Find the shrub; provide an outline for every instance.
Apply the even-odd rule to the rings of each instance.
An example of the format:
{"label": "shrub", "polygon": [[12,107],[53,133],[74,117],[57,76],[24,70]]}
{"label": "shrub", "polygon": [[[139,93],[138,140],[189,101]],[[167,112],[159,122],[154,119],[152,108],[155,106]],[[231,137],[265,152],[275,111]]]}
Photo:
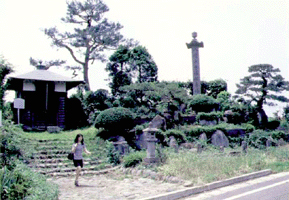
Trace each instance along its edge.
{"label": "shrub", "polygon": [[179,144],[185,142],[186,138],[186,136],[183,131],[174,129],[169,129],[171,130],[168,130],[163,133],[167,139],[171,136],[174,136],[178,143]]}
{"label": "shrub", "polygon": [[202,112],[198,113],[196,118],[198,122],[199,121],[202,120],[211,121],[215,120],[217,121],[222,118],[223,114],[222,112],[213,112],[207,113]]}
{"label": "shrub", "polygon": [[120,155],[118,151],[117,152],[112,142],[108,142],[107,140],[106,144],[107,156],[108,162],[114,165],[116,165],[120,164]]}
{"label": "shrub", "polygon": [[128,155],[124,156],[123,161],[124,168],[125,167],[133,167],[142,162],[142,161],[146,156],[146,152],[144,151],[135,151],[137,152],[133,152]]}
{"label": "shrub", "polygon": [[269,121],[266,126],[266,128],[270,130],[274,130],[278,128],[280,124],[280,121],[276,120],[271,120],[273,121]]}
{"label": "shrub", "polygon": [[1,154],[2,154],[0,162],[1,166],[0,175],[0,191],[1,199],[28,199],[32,200],[45,199],[57,199],[58,193],[57,185],[47,183],[44,176],[38,173],[34,172],[24,164],[23,165],[22,161],[26,161],[31,154],[31,150],[27,148],[25,144],[22,139],[22,135],[23,133],[20,127],[15,125],[12,125],[11,122],[4,121],[3,125],[0,129],[1,133],[0,138],[1,143],[0,144]]}
{"label": "shrub", "polygon": [[219,106],[219,105],[215,99],[213,97],[201,94],[199,95],[194,95],[189,103],[189,107],[193,110],[197,112],[209,112],[213,110],[218,108]]}
{"label": "shrub", "polygon": [[270,137],[270,133],[263,130],[257,130],[253,131],[250,135],[249,133],[249,137],[246,138],[246,140],[248,144],[249,145],[253,147],[262,149],[266,147],[266,142],[268,139],[272,139]]}
{"label": "shrub", "polygon": [[272,138],[276,140],[283,139],[286,141],[288,141],[289,137],[289,134],[284,132],[285,131],[279,131],[275,130],[277,131],[270,131],[270,136],[271,134]]}
{"label": "shrub", "polygon": [[128,109],[121,107],[114,107],[116,108],[111,108],[103,111],[98,115],[96,119],[95,126],[96,128],[100,128],[101,127],[109,131],[111,131],[122,132],[130,129],[134,127],[134,114]]}
{"label": "shrub", "polygon": [[0,171],[0,179],[1,199],[20,199],[35,200],[42,199],[53,200],[58,198],[58,193],[59,193],[57,185],[50,183],[46,181],[44,176],[40,174],[34,172],[24,164],[16,161],[15,168],[10,170],[4,166]]}

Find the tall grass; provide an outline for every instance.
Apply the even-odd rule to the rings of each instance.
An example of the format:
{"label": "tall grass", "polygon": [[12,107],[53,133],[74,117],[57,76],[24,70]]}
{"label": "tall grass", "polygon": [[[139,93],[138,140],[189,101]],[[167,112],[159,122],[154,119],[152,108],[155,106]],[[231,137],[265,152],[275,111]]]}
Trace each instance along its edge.
{"label": "tall grass", "polygon": [[179,177],[185,180],[191,181],[197,185],[220,180],[256,171],[271,168],[274,172],[289,171],[289,146],[285,147],[273,147],[266,150],[248,149],[248,154],[241,154],[237,156],[230,156],[229,153],[230,149],[226,149],[226,152],[222,153],[212,147],[198,155],[196,152],[184,151],[180,151],[179,153],[167,152],[168,154],[167,162],[163,165],[158,167],[158,171],[166,175]]}

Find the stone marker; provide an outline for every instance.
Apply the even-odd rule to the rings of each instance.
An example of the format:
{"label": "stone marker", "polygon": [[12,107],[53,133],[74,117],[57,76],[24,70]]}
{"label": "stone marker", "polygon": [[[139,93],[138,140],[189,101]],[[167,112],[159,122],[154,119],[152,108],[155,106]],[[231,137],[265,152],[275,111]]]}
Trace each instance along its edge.
{"label": "stone marker", "polygon": [[201,153],[203,149],[202,146],[202,144],[198,143],[197,146],[197,153]]}
{"label": "stone marker", "polygon": [[278,146],[285,146],[286,144],[286,143],[283,138],[282,138],[278,140]]}
{"label": "stone marker", "polygon": [[230,146],[229,145],[229,142],[227,137],[225,135],[221,130],[217,130],[212,136],[211,140],[213,145],[221,147],[221,146],[226,147]]}
{"label": "stone marker", "polygon": [[272,145],[272,140],[268,139],[266,141],[266,147],[271,147]]}
{"label": "stone marker", "polygon": [[155,156],[156,144],[157,140],[155,136],[155,132],[159,131],[159,129],[153,128],[147,128],[142,131],[146,134],[145,135],[147,144],[147,158],[144,159],[145,162],[149,164],[152,163],[156,163],[160,160]]}
{"label": "stone marker", "polygon": [[204,141],[202,142],[207,143],[207,135],[204,133],[203,133],[199,136],[199,140]]}
{"label": "stone marker", "polygon": [[242,146],[242,151],[243,153],[247,153],[247,142],[246,141],[242,141],[241,148]]}
{"label": "stone marker", "polygon": [[172,148],[174,148],[175,152],[178,152],[178,144],[174,136],[170,136],[169,146]]}

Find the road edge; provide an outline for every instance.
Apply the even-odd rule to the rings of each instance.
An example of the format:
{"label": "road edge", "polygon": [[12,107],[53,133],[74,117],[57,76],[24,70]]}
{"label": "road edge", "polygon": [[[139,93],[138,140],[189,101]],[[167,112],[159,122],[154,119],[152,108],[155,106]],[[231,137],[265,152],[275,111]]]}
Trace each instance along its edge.
{"label": "road edge", "polygon": [[151,197],[141,199],[143,200],[173,200],[190,196],[191,195],[196,194],[226,186],[238,183],[252,179],[253,179],[265,176],[272,174],[272,170],[271,169],[267,169],[261,171],[250,173],[220,181],[214,182],[200,186],[190,187],[190,185],[185,185],[190,188],[188,188],[180,190],[162,194]]}

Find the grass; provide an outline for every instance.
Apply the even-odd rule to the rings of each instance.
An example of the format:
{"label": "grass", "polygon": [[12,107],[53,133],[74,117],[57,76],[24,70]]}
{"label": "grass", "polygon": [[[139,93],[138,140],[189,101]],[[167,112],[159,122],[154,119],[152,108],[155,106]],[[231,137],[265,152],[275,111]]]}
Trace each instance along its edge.
{"label": "grass", "polygon": [[[157,167],[153,167],[153,171],[157,171],[167,176],[174,176],[191,181],[196,185],[198,185],[210,182],[221,180],[248,173],[265,169],[272,169],[273,172],[289,171],[289,145],[281,147],[272,147],[265,150],[261,150],[253,148],[249,148],[247,154],[241,154],[237,156],[229,156],[229,151],[241,151],[241,149],[236,149],[226,148],[224,153],[220,153],[216,148],[210,146],[200,154],[186,150],[180,150],[179,153],[175,153],[171,148],[162,149],[162,157],[167,160],[165,163]],[[87,148],[93,153],[92,156],[83,155],[86,157],[96,157],[105,160],[106,158],[106,142],[95,136],[98,130],[93,127],[83,129],[71,131],[63,131],[59,133],[50,133],[46,132],[38,133],[23,133],[23,137],[27,139],[34,140],[66,141],[66,143],[56,144],[61,145],[65,148],[70,148],[74,140],[75,136],[79,133],[83,134]]]}
{"label": "grass", "polygon": [[204,151],[200,154],[188,151],[181,151],[178,153],[166,150],[167,158],[166,163],[158,167],[156,170],[168,176],[175,176],[183,179],[188,180],[197,185],[225,179],[244,174],[265,169],[272,169],[273,172],[289,171],[289,145],[282,147],[272,147],[266,150],[253,149],[249,148],[247,154],[241,154],[238,156],[229,156],[228,153],[233,149],[228,149],[223,153],[221,153],[217,150],[213,148],[208,148],[208,150]]}

